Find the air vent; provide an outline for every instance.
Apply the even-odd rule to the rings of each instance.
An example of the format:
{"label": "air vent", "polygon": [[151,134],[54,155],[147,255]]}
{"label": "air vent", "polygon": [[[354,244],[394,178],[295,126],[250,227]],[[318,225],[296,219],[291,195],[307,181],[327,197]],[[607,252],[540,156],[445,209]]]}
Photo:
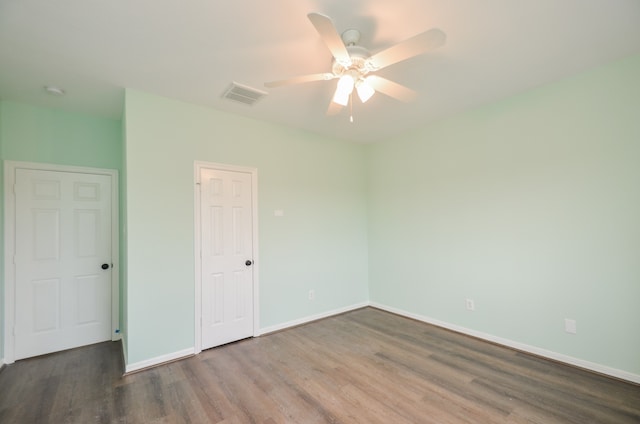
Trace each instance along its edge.
{"label": "air vent", "polygon": [[250,87],[236,83],[237,82],[232,82],[228,89],[224,93],[222,97],[230,100],[249,105],[252,105],[267,94],[266,92]]}

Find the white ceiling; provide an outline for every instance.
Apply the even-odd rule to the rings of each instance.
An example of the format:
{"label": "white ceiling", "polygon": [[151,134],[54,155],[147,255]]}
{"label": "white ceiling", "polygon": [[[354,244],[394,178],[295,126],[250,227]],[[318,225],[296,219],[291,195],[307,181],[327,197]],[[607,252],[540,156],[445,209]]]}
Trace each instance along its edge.
{"label": "white ceiling", "polygon": [[[376,141],[441,118],[557,80],[640,51],[640,1],[634,0],[257,0],[0,0],[0,99],[118,118],[122,115],[124,87],[131,88],[347,140]],[[331,56],[306,16],[311,11],[330,15],[340,32],[353,27],[364,33],[360,44],[375,52],[435,26],[447,33],[447,44],[438,50],[383,69],[379,74],[418,91],[419,99],[407,105],[377,93],[367,104],[354,103],[354,123],[350,125],[347,113],[331,117],[324,115],[337,81],[324,81],[265,90],[263,82],[331,70]],[[268,91],[268,95],[253,106],[234,103],[220,97],[232,81]],[[54,97],[43,92],[44,85],[59,85],[68,92],[64,97]]]}

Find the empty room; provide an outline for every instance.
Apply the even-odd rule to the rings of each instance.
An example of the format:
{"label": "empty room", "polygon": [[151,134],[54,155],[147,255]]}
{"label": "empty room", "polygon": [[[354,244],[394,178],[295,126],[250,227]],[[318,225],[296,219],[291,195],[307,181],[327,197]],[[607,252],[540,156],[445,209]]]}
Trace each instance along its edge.
{"label": "empty room", "polygon": [[447,1],[383,0],[168,1],[0,0],[0,269],[0,423],[640,423],[640,3],[636,0]]}

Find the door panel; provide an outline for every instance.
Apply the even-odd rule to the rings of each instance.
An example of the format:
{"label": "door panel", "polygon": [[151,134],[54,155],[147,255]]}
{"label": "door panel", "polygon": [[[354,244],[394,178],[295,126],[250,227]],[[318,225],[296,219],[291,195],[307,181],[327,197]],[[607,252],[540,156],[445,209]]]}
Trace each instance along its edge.
{"label": "door panel", "polygon": [[201,185],[201,204],[202,294],[202,348],[205,349],[249,337],[253,335],[253,267],[244,263],[248,260],[252,261],[253,245],[252,222],[252,183],[251,174],[242,172],[202,169],[200,177]]}
{"label": "door panel", "polygon": [[33,261],[59,260],[60,234],[60,211],[56,209],[42,209],[32,208],[33,225],[34,249]]}
{"label": "door panel", "polygon": [[33,329],[34,333],[41,333],[56,330],[59,326],[59,315],[60,317],[59,305],[60,279],[48,279],[46,280],[36,280],[32,282],[33,308]]}
{"label": "door panel", "polygon": [[66,172],[16,169],[15,194],[16,205],[15,216],[15,273],[15,360],[111,339],[111,267],[103,271],[100,264],[111,263],[111,176]]}

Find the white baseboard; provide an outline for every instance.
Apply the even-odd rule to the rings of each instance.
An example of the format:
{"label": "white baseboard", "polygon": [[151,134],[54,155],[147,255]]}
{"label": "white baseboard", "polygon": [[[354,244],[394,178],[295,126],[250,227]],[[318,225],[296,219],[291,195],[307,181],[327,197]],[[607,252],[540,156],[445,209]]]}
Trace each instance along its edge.
{"label": "white baseboard", "polygon": [[[264,335],[315,321],[365,307],[370,306],[402,316],[481,339],[521,351],[616,378],[640,385],[640,375],[594,363],[577,358],[510,340],[417,314],[375,302],[364,302],[310,316],[259,329],[257,336]],[[131,364],[125,364],[125,374],[131,373],[194,355],[194,347]],[[122,337],[123,355],[126,359],[125,337]]]}
{"label": "white baseboard", "polygon": [[369,306],[369,301],[364,302],[337,309],[306,317],[267,327],[261,328],[258,335],[263,335],[271,333],[304,324],[321,319],[329,317]]}
{"label": "white baseboard", "polygon": [[636,384],[640,384],[640,375],[594,363],[577,358],[532,346],[488,334],[438,320],[374,302],[370,302],[370,306],[402,316],[420,321],[457,332],[485,340],[521,351],[563,363],[631,382]]}
{"label": "white baseboard", "polygon": [[[176,352],[160,356],[131,364],[126,364],[126,344],[124,336],[122,339],[123,353],[125,360],[125,374],[129,374],[138,371],[188,357],[196,354],[195,348],[193,347]],[[260,329],[257,335],[263,335],[288,328],[347,312],[369,306],[369,301],[334,310],[273,326]]]}
{"label": "white baseboard", "polygon": [[186,349],[172,353],[163,355],[138,362],[131,364],[125,364],[125,374],[131,373],[166,363],[185,358],[191,356],[195,354],[194,348],[192,347],[187,349]]}

